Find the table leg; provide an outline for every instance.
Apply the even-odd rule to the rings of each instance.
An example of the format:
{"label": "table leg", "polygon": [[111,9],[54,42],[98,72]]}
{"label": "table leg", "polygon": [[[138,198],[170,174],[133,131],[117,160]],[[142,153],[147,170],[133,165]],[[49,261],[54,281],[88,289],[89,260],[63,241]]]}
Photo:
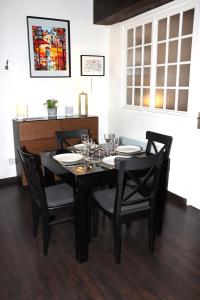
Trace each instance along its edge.
{"label": "table leg", "polygon": [[88,204],[87,189],[85,188],[83,183],[78,183],[77,187],[75,188],[74,189],[74,203],[75,225],[75,244],[76,258],[79,263],[87,262],[88,258],[88,234]]}

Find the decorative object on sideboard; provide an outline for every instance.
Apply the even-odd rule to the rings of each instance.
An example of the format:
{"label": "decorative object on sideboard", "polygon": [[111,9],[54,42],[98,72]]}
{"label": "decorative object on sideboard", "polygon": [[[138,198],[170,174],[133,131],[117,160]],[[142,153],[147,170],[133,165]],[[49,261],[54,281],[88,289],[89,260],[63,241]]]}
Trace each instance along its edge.
{"label": "decorative object on sideboard", "polygon": [[28,118],[28,106],[24,104],[18,104],[20,105],[16,105],[16,119],[19,120],[24,120]]}
{"label": "decorative object on sideboard", "polygon": [[88,115],[88,97],[87,93],[83,92],[82,91],[79,95],[78,108],[79,115]]}
{"label": "decorative object on sideboard", "polygon": [[30,77],[71,77],[70,49],[70,22],[66,20],[55,19],[27,16],[27,21],[28,41],[29,51],[30,73]]}
{"label": "decorative object on sideboard", "polygon": [[52,118],[57,117],[57,110],[58,100],[54,99],[47,99],[45,103],[43,104],[47,107],[48,117],[48,118]]}
{"label": "decorative object on sideboard", "polygon": [[73,116],[74,111],[73,106],[74,105],[66,105],[65,108],[65,116]]}

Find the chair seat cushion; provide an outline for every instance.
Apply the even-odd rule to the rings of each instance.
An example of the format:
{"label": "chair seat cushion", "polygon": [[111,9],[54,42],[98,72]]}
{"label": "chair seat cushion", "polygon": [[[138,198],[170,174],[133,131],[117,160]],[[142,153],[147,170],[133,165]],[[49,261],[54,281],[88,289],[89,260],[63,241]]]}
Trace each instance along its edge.
{"label": "chair seat cushion", "polygon": [[69,204],[73,202],[73,190],[68,184],[64,183],[60,184],[59,184],[51,186],[45,188],[46,197],[48,205],[49,208],[64,205]]}
{"label": "chair seat cushion", "polygon": [[[114,206],[115,200],[116,190],[114,187],[113,189],[109,189],[97,191],[93,193],[93,196],[97,203],[106,211],[112,214],[114,213]],[[122,206],[121,211],[121,215],[126,214],[137,212],[150,209],[149,200],[144,202],[130,205],[126,206]],[[131,197],[128,201],[145,200],[143,196],[142,196],[138,193],[135,194],[135,195]],[[126,188],[124,194],[124,196],[128,195],[132,190],[131,188],[127,187]]]}

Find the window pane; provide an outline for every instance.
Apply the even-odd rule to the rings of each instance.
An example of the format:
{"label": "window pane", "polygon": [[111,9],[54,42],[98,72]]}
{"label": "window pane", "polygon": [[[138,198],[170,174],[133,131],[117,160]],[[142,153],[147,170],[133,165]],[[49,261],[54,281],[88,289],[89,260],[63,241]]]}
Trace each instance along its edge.
{"label": "window pane", "polygon": [[188,105],[188,90],[179,90],[178,101],[178,111],[187,111]]}
{"label": "window pane", "polygon": [[189,81],[190,69],[190,65],[188,64],[184,65],[180,65],[180,73],[179,82],[179,86],[183,86],[185,87],[189,86]]}
{"label": "window pane", "polygon": [[127,75],[127,86],[132,86],[132,75]]}
{"label": "window pane", "polygon": [[133,29],[129,29],[127,34],[128,36],[127,41],[127,45],[128,47],[132,47],[133,45]]}
{"label": "window pane", "polygon": [[186,39],[182,39],[181,44],[181,56],[180,60],[183,61],[190,61],[191,57],[191,50],[192,42],[192,38],[184,38]]}
{"label": "window pane", "polygon": [[131,68],[132,69],[127,69],[127,84],[125,85],[129,86],[132,86],[133,78],[133,69]]}
{"label": "window pane", "polygon": [[170,19],[170,27],[169,38],[171,38],[178,37],[179,33],[179,24],[180,14],[176,14],[178,15],[171,16]]}
{"label": "window pane", "polygon": [[151,39],[152,27],[152,23],[148,23],[150,24],[146,24],[145,27],[145,41],[143,42],[147,43],[151,43]]}
{"label": "window pane", "polygon": [[141,48],[136,48],[135,53],[135,65],[137,66],[141,66],[142,59],[141,61],[142,57],[142,48],[140,47]]}
{"label": "window pane", "polygon": [[175,90],[169,90],[168,88],[166,95],[166,109],[173,110],[175,109]]}
{"label": "window pane", "polygon": [[164,19],[160,20],[159,19],[158,26],[158,41],[165,40],[166,38],[166,34],[167,22],[167,18]]}
{"label": "window pane", "polygon": [[141,90],[137,88],[135,89],[134,100],[134,105],[140,106],[140,98]]}
{"label": "window pane", "polygon": [[162,44],[158,44],[157,53],[157,64],[161,64],[165,63],[165,59],[166,47],[166,43],[160,43]]}
{"label": "window pane", "polygon": [[156,90],[156,94],[155,107],[158,108],[163,108],[164,98],[164,90],[162,89],[158,89]]}
{"label": "window pane", "polygon": [[184,35],[191,34],[193,31],[193,23],[194,13],[194,9],[190,9],[192,10],[185,11],[183,14],[183,20],[182,31],[182,35]]}
{"label": "window pane", "polygon": [[143,90],[143,106],[148,107],[149,107],[150,101],[150,90],[145,88]]}
{"label": "window pane", "polygon": [[141,86],[141,68],[135,68],[135,86]]}
{"label": "window pane", "polygon": [[126,103],[129,105],[133,104],[132,103],[132,88],[127,88],[127,96]]}
{"label": "window pane", "polygon": [[144,47],[144,65],[150,65],[151,63],[151,46],[148,46]]}
{"label": "window pane", "polygon": [[132,67],[133,65],[133,50],[131,49],[132,50],[128,50],[127,55],[127,65],[128,67]]}
{"label": "window pane", "polygon": [[176,76],[177,66],[175,65],[171,66],[168,66],[168,71],[167,82],[167,86],[172,86],[170,87],[176,86]]}
{"label": "window pane", "polygon": [[144,68],[144,74],[143,85],[146,86],[150,86],[150,68]]}
{"label": "window pane", "polygon": [[159,86],[164,86],[164,81],[165,67],[157,67],[157,81],[156,85]]}
{"label": "window pane", "polygon": [[142,44],[142,26],[138,27],[136,29],[136,45],[138,45]]}
{"label": "window pane", "polygon": [[177,41],[173,41],[169,42],[169,46],[168,61],[169,63],[176,62],[177,62],[178,45],[178,41],[176,40]]}

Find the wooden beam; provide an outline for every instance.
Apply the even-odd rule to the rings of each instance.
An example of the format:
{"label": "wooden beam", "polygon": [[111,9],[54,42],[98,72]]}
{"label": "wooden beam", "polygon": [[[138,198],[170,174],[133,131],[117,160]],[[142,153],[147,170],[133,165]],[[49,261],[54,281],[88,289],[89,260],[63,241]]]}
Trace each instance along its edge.
{"label": "wooden beam", "polygon": [[153,9],[169,2],[171,2],[174,0],[94,0],[94,24],[109,25],[124,21],[135,16],[143,13],[149,10]]}

